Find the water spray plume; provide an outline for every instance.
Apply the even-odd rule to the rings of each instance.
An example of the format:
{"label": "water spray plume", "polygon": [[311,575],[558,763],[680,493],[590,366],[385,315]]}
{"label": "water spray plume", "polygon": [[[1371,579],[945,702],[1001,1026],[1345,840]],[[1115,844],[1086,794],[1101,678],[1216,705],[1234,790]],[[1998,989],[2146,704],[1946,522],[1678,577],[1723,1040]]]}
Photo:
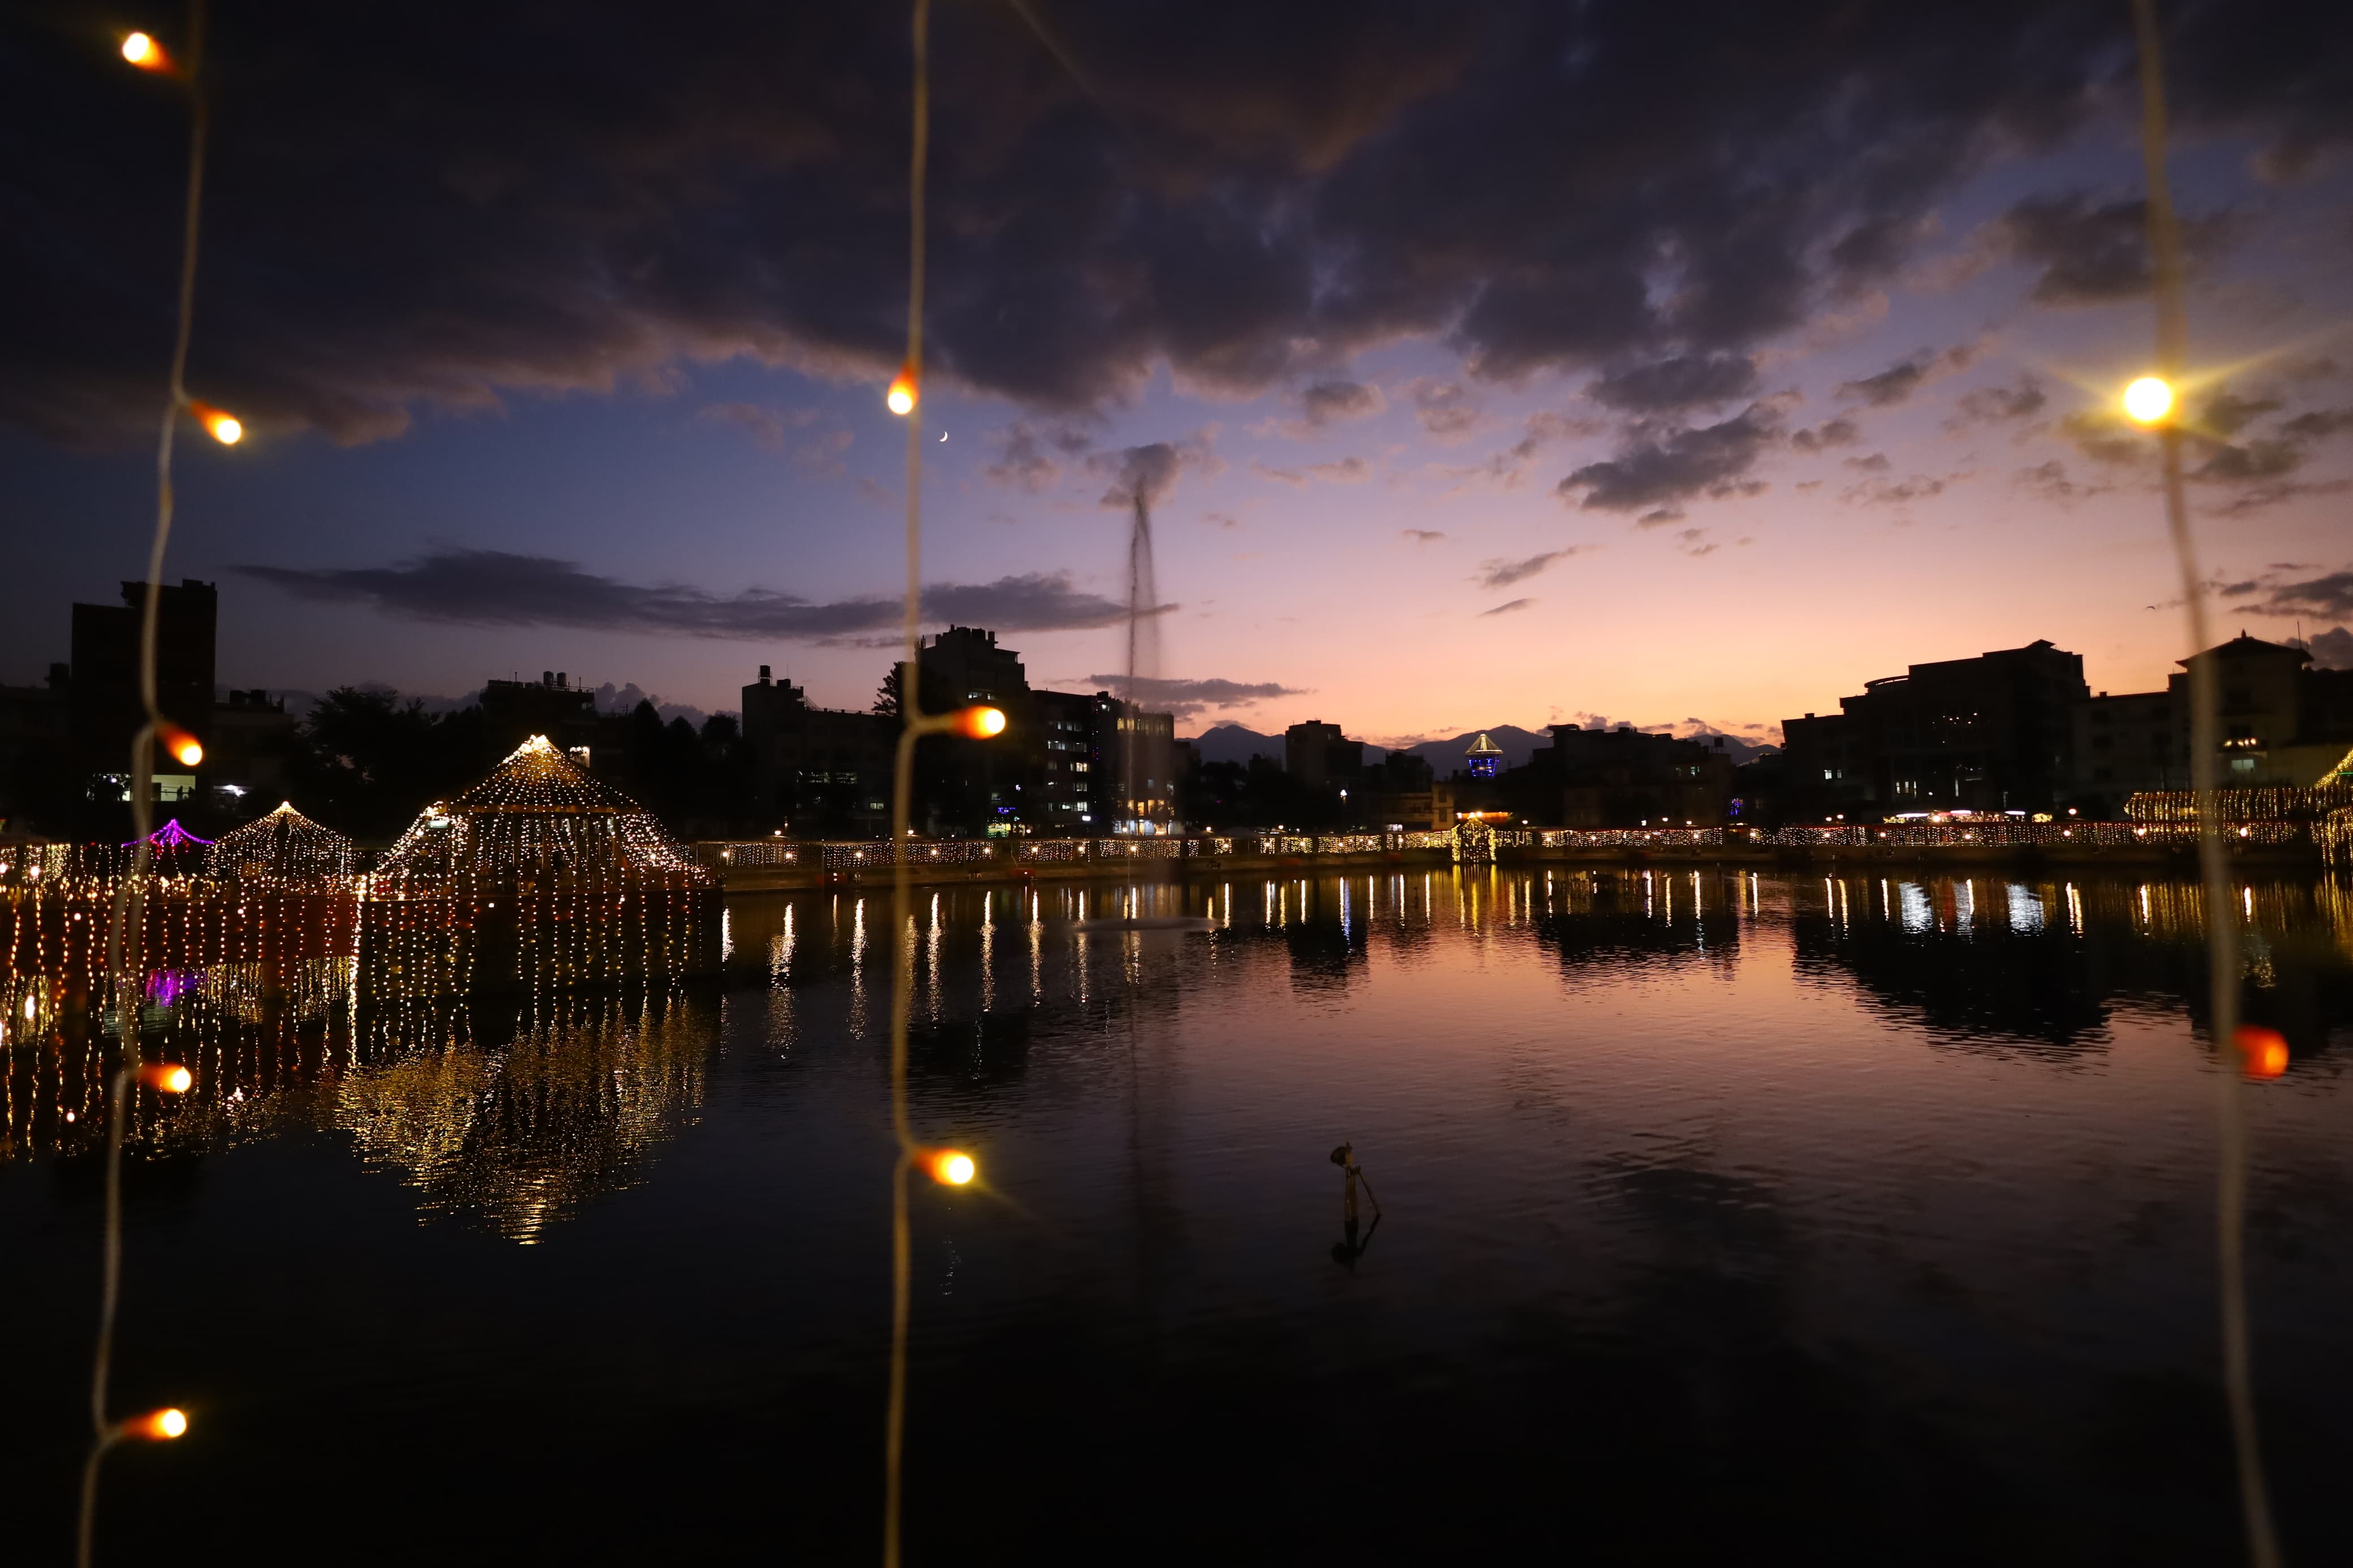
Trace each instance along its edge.
{"label": "water spray plume", "polygon": [[969,1184],[976,1174],[976,1164],[967,1153],[951,1149],[941,1149],[931,1152],[925,1162],[927,1168],[935,1180],[944,1184],[958,1186]]}
{"label": "water spray plume", "polygon": [[886,405],[894,415],[904,416],[912,413],[918,400],[917,382],[912,367],[903,367],[889,385],[886,395]]}
{"label": "water spray plume", "polygon": [[991,739],[1002,733],[1008,726],[1008,716],[999,709],[989,706],[976,706],[961,710],[953,722],[957,732],[976,740]]}
{"label": "water spray plume", "polygon": [[137,1079],[143,1086],[159,1092],[174,1094],[185,1094],[193,1086],[193,1076],[186,1067],[177,1064],[144,1064],[137,1069]]}
{"label": "water spray plume", "polygon": [[2129,417],[2144,425],[2155,425],[2165,419],[2174,408],[2175,395],[2172,388],[2165,380],[2156,376],[2145,376],[2133,381],[2123,393],[2123,405]]}
{"label": "water spray plume", "polygon": [[163,1441],[175,1439],[185,1434],[189,1424],[185,1413],[178,1408],[167,1407],[126,1420],[120,1427],[121,1434],[126,1437]]}
{"label": "water spray plume", "polygon": [[2269,1079],[2284,1076],[2289,1062],[2289,1047],[2284,1037],[2275,1030],[2255,1026],[2242,1026],[2236,1031],[2235,1039],[2243,1061],[2245,1076],[2252,1079]]}
{"label": "water spray plume", "polygon": [[185,766],[195,767],[202,762],[205,755],[204,747],[195,736],[176,725],[167,721],[157,724],[156,738],[167,754]]}
{"label": "water spray plume", "polygon": [[235,445],[241,439],[244,433],[242,423],[227,412],[204,403],[191,400],[190,410],[208,434],[223,445]]}

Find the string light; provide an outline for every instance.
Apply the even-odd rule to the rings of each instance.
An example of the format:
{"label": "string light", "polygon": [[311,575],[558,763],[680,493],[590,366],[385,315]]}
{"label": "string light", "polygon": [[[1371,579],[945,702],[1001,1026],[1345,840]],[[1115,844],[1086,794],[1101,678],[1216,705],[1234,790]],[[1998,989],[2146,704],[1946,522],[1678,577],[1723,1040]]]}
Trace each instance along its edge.
{"label": "string light", "polygon": [[991,739],[1002,733],[1008,726],[1008,716],[999,709],[989,706],[976,706],[965,709],[954,715],[951,721],[955,732],[976,740]]}
{"label": "string light", "polygon": [[2137,423],[2153,426],[2165,419],[2173,408],[2175,399],[2172,388],[2164,379],[2151,375],[2138,378],[2128,384],[2123,393],[2123,406],[2128,416]]}
{"label": "string light", "polygon": [[200,401],[190,400],[190,411],[210,436],[221,444],[234,446],[243,437],[244,430],[241,421],[226,411]]}
{"label": "string light", "polygon": [[149,34],[134,30],[124,37],[121,46],[121,53],[123,59],[140,68],[152,71],[165,72],[171,69],[171,62],[160,45]]}
{"label": "string light", "polygon": [[176,1095],[187,1093],[193,1086],[194,1079],[188,1068],[179,1064],[153,1063],[143,1064],[137,1069],[136,1078],[140,1084],[156,1091]]}
{"label": "string light", "polygon": [[169,755],[185,766],[192,768],[201,763],[205,755],[204,747],[195,735],[177,725],[166,721],[156,724],[156,738]]}
{"label": "string light", "polygon": [[903,417],[911,414],[916,405],[919,398],[917,380],[913,366],[909,364],[902,367],[888,386],[885,398],[886,405],[892,413]]}
{"label": "string light", "polygon": [[976,1163],[967,1153],[951,1148],[941,1148],[925,1152],[921,1162],[935,1180],[944,1185],[958,1186],[969,1184],[976,1175]]}
{"label": "string light", "polygon": [[167,1407],[125,1420],[116,1429],[122,1437],[160,1441],[174,1440],[185,1435],[190,1426],[186,1413],[175,1407]]}

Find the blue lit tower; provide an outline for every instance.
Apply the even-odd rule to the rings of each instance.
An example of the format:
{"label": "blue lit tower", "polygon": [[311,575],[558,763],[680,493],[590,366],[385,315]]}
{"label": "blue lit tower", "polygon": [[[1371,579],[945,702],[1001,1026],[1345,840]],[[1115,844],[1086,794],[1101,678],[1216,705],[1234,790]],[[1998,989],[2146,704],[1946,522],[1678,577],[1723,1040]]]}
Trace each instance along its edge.
{"label": "blue lit tower", "polygon": [[1503,750],[1494,743],[1487,733],[1482,731],[1466,753],[1469,776],[1474,779],[1491,779],[1496,776]]}

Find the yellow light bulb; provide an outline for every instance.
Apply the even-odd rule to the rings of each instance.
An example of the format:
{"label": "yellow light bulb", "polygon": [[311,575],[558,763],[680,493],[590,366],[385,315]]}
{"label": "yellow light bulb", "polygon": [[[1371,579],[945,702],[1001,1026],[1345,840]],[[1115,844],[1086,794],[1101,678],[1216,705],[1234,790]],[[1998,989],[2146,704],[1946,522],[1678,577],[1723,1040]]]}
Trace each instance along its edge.
{"label": "yellow light bulb", "polygon": [[188,1068],[179,1064],[148,1064],[139,1069],[138,1078],[142,1084],[160,1092],[180,1094],[187,1092],[193,1087],[193,1078]]}
{"label": "yellow light bulb", "polygon": [[146,65],[158,52],[154,40],[143,32],[132,32],[124,38],[121,45],[121,55],[125,60],[135,65]]}
{"label": "yellow light bulb", "polygon": [[2162,378],[2146,375],[2132,382],[2123,393],[2123,405],[2128,416],[2143,425],[2153,425],[2164,420],[2174,405],[2174,395],[2170,386]]}
{"label": "yellow light bulb", "polygon": [[976,1165],[969,1155],[956,1150],[938,1150],[933,1153],[928,1163],[931,1173],[943,1184],[960,1185],[970,1184],[976,1173]]}
{"label": "yellow light bulb", "polygon": [[909,415],[916,405],[918,395],[916,381],[912,367],[903,367],[890,384],[886,393],[886,405],[893,414],[902,416]]}
{"label": "yellow light bulb", "polygon": [[159,1440],[177,1439],[186,1432],[189,1423],[185,1413],[176,1408],[167,1407],[125,1421],[121,1429],[124,1436]]}
{"label": "yellow light bulb", "polygon": [[976,706],[960,711],[955,718],[955,729],[971,738],[980,740],[991,739],[1002,733],[1008,726],[1008,718],[1002,710],[992,706]]}
{"label": "yellow light bulb", "polygon": [[241,422],[227,412],[204,402],[191,399],[188,405],[190,411],[212,437],[224,445],[236,445],[244,434]]}

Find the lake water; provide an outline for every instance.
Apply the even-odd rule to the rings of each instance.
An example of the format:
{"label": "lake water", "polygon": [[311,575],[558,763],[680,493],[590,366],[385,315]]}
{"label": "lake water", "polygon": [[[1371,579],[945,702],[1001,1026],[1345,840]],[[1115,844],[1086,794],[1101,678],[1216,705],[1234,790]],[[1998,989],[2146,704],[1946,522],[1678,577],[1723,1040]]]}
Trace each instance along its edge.
{"label": "lake water", "polygon": [[[2214,1066],[2205,1043],[2197,889],[2171,884],[1507,869],[1160,889],[918,890],[913,1096],[918,1129],[977,1156],[980,1184],[917,1190],[907,1511],[910,1563],[1466,1561],[1514,1550],[1592,1562],[2236,1562],[2239,1540],[2214,1343]],[[197,1067],[188,1101],[143,1109],[132,1165],[118,1407],[187,1406],[191,1436],[108,1461],[100,1561],[381,1563],[871,1561],[877,1553],[888,1268],[888,891],[742,897],[729,906],[730,984],[673,996],[374,1009],[329,969],[269,999],[242,973],[164,976],[150,986],[149,1050]],[[2285,1539],[2300,1563],[2353,1560],[2339,1476],[2353,1430],[2352,900],[2340,884],[2260,882],[2242,890],[2252,1016],[2289,1037],[2290,1070],[2252,1089],[2251,1283],[2264,1439]],[[13,1561],[67,1561],[96,1284],[100,1163],[88,1042],[16,991],[0,1184],[0,1336],[9,1364],[0,1494]],[[1351,1252],[1330,1150],[1351,1139],[1385,1213]],[[1127,910],[1208,917],[1211,931],[1124,932],[1082,924]]]}

